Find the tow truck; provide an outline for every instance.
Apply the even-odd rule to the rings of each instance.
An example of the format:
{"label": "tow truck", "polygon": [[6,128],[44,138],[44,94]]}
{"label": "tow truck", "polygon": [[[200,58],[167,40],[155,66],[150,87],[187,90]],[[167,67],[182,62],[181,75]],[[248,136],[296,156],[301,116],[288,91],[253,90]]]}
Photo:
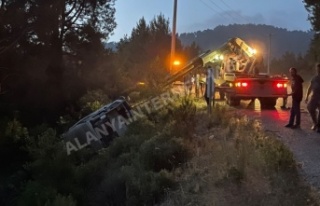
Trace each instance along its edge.
{"label": "tow truck", "polygon": [[[176,81],[181,79],[191,73],[203,72],[209,67],[213,68],[214,74],[215,89],[220,95],[229,105],[234,106],[239,105],[241,100],[255,99],[259,99],[262,107],[274,107],[277,99],[286,97],[287,93],[288,78],[278,75],[272,76],[268,74],[262,73],[258,70],[262,67],[262,59],[255,51],[241,39],[236,37],[231,39],[219,48],[214,50],[210,50],[196,57],[184,66],[181,70],[170,76],[159,86],[162,88],[167,88],[172,86]],[[128,124],[134,117],[132,108],[124,98],[120,98],[92,113],[80,120],[75,124],[63,135],[66,145],[67,153],[79,150],[89,145],[96,150],[109,145],[113,138],[123,136]]]}
{"label": "tow truck", "polygon": [[194,71],[197,72],[209,67],[213,68],[214,74],[215,90],[220,93],[220,98],[226,100],[227,104],[234,106],[238,106],[241,100],[250,100],[259,99],[262,108],[274,108],[278,98],[285,98],[287,94],[288,77],[281,75],[272,75],[260,72],[263,67],[263,57],[258,53],[243,40],[240,38],[236,37],[228,40],[227,42],[217,49],[213,50],[209,50],[195,58],[178,72],[164,82],[167,85],[171,84],[180,77]]}

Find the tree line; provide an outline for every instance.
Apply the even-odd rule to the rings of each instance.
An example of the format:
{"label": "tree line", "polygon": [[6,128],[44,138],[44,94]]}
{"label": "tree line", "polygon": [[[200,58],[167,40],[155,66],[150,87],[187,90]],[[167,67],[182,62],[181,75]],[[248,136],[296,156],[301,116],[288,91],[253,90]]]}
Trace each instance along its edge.
{"label": "tree line", "polygon": [[[3,0],[0,3],[0,82],[1,88],[0,95],[1,112],[8,115],[16,110],[22,112],[32,122],[42,121],[55,122],[56,118],[63,113],[72,110],[77,110],[77,102],[87,91],[101,89],[111,99],[118,97],[122,91],[140,81],[161,80],[168,70],[171,37],[168,19],[161,14],[148,23],[142,17],[133,30],[130,37],[125,37],[120,41],[117,53],[105,48],[103,44],[116,26],[114,0],[50,0],[46,1],[40,0],[31,1]],[[198,51],[182,47],[181,43],[177,41],[177,52],[184,50],[192,52],[191,57]]]}

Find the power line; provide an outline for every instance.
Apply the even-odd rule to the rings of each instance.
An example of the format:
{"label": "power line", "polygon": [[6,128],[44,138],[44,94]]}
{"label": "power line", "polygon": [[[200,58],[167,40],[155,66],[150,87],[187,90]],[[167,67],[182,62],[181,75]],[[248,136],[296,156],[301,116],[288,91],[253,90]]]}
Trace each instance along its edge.
{"label": "power line", "polygon": [[224,0],[220,0],[223,4],[231,10],[233,10],[227,3],[226,4]]}
{"label": "power line", "polygon": [[[232,11],[236,11],[232,8],[230,8],[232,7],[228,5],[224,0],[220,0],[226,7]],[[233,13],[235,14],[246,22],[249,23],[250,23],[246,18],[240,15],[236,12]]]}
{"label": "power line", "polygon": [[237,19],[235,19],[232,15],[228,14],[230,13],[228,12],[223,9],[217,4],[213,1],[212,0],[208,0],[213,4],[219,9],[223,12],[221,13],[228,15],[233,21],[237,21]]}
{"label": "power line", "polygon": [[205,5],[216,13],[218,14],[219,12],[206,3],[202,0],[200,0],[204,5],[205,3]]}
{"label": "power line", "polygon": [[[222,15],[227,18],[234,22],[238,22],[239,18],[245,21],[245,22],[249,22],[240,15],[236,12],[231,13],[233,14],[235,14],[238,16],[236,17],[230,14],[230,12],[225,10],[218,5],[218,4],[211,0],[209,0],[210,3],[214,5],[214,6],[220,10],[220,12],[215,9],[211,6],[202,0],[200,1],[204,4],[208,7],[208,8],[212,10],[219,15],[222,16]],[[232,12],[233,10],[233,9],[225,3],[224,3]]]}
{"label": "power line", "polygon": [[[201,0],[201,4],[202,3],[207,7],[213,11],[218,15],[222,17],[222,16],[227,18],[235,23],[239,22],[241,19],[244,23],[249,24],[250,22],[248,19],[241,15],[237,12],[223,0],[219,0],[223,3],[224,6],[228,8],[229,11],[224,10],[224,9],[212,0],[208,0],[212,5],[211,5],[207,3],[203,0]],[[215,8],[212,7],[212,6],[213,4]]]}

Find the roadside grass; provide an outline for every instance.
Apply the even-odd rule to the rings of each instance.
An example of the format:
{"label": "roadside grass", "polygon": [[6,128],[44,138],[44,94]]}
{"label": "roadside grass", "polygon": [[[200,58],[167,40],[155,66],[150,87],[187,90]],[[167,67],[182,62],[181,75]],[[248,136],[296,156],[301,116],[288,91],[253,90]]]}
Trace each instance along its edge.
{"label": "roadside grass", "polygon": [[173,171],[174,176],[179,185],[177,189],[168,193],[166,199],[161,206],[198,205],[289,205],[319,205],[318,197],[318,193],[306,185],[299,176],[297,170],[297,166],[292,154],[289,150],[278,138],[275,134],[265,132],[261,129],[259,121],[248,118],[233,111],[227,111],[225,106],[216,105],[211,115],[207,115],[206,108],[199,109],[195,117],[197,122],[193,140],[191,141],[193,145],[193,158],[181,167]]}

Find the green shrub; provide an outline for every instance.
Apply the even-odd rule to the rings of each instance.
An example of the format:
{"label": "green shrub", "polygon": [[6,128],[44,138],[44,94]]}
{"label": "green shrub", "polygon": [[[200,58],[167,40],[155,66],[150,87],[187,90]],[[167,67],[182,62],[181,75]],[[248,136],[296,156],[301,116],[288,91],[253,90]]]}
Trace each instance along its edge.
{"label": "green shrub", "polygon": [[155,171],[159,171],[163,169],[169,170],[169,171],[180,166],[184,163],[189,159],[191,154],[186,146],[182,143],[181,139],[174,138],[164,135],[160,135],[152,138],[141,145],[141,158],[145,166],[149,169]]}
{"label": "green shrub", "polygon": [[23,191],[18,200],[17,206],[38,206],[45,205],[45,203],[49,200],[53,200],[56,195],[57,195],[57,191],[53,188],[36,181],[28,181]]}
{"label": "green shrub", "polygon": [[63,196],[59,194],[54,198],[55,199],[51,202],[48,202],[44,205],[47,206],[75,206],[77,205],[75,200],[70,195],[68,196]]}
{"label": "green shrub", "polygon": [[173,189],[174,183],[172,176],[167,171],[163,170],[157,173],[150,171],[140,170],[136,168],[130,167],[132,168],[123,168],[124,172],[125,170],[127,193],[127,205],[155,205],[157,202],[158,204],[167,190]]}
{"label": "green shrub", "polygon": [[116,138],[114,139],[112,144],[109,146],[108,150],[110,154],[113,158],[117,157],[122,154],[127,153],[132,151],[137,152],[142,144],[153,136],[157,134],[157,129],[153,123],[146,119],[141,119],[141,120],[134,122],[130,124],[126,133],[123,137]]}
{"label": "green shrub", "polygon": [[291,170],[295,167],[295,165],[292,152],[281,142],[274,137],[270,137],[259,141],[263,141],[262,145],[260,142],[260,149],[263,154],[265,160],[269,170],[276,172],[286,171]]}
{"label": "green shrub", "polygon": [[24,138],[28,137],[28,132],[27,128],[22,126],[22,125],[18,120],[14,119],[13,120],[8,122],[5,131],[5,136],[13,138],[13,139],[15,142],[21,140],[19,139]]}
{"label": "green shrub", "polygon": [[63,195],[57,193],[57,191],[53,188],[47,186],[35,181],[29,181],[26,185],[24,190],[19,199],[17,205],[20,206],[43,206],[41,205],[48,206],[76,206],[76,202],[73,198],[72,196],[61,196]]}
{"label": "green shrub", "polygon": [[100,183],[98,189],[92,193],[92,205],[104,205],[108,203],[107,205],[130,205],[134,206],[147,205],[154,205],[160,202],[166,192],[174,187],[174,181],[172,177],[169,173],[165,171],[155,172],[145,170],[136,164],[132,165],[123,166],[120,168],[114,169],[110,168],[105,172],[104,179]]}
{"label": "green shrub", "polygon": [[196,129],[196,112],[197,110],[195,104],[194,104],[192,99],[188,97],[183,97],[181,100],[181,104],[176,108],[172,111],[172,117],[174,121],[174,124],[172,130],[172,136],[191,138],[193,135]]}
{"label": "green shrub", "polygon": [[242,173],[245,171],[242,171],[233,166],[234,167],[229,168],[227,176],[227,178],[233,181],[234,183],[238,184],[242,183],[240,182],[244,179],[244,175],[246,174]]}
{"label": "green shrub", "polygon": [[93,91],[88,91],[80,100],[80,105],[82,109],[82,116],[85,116],[89,114],[94,111],[95,111],[99,109],[106,104],[110,102],[110,100],[106,94],[101,90],[91,90]]}

